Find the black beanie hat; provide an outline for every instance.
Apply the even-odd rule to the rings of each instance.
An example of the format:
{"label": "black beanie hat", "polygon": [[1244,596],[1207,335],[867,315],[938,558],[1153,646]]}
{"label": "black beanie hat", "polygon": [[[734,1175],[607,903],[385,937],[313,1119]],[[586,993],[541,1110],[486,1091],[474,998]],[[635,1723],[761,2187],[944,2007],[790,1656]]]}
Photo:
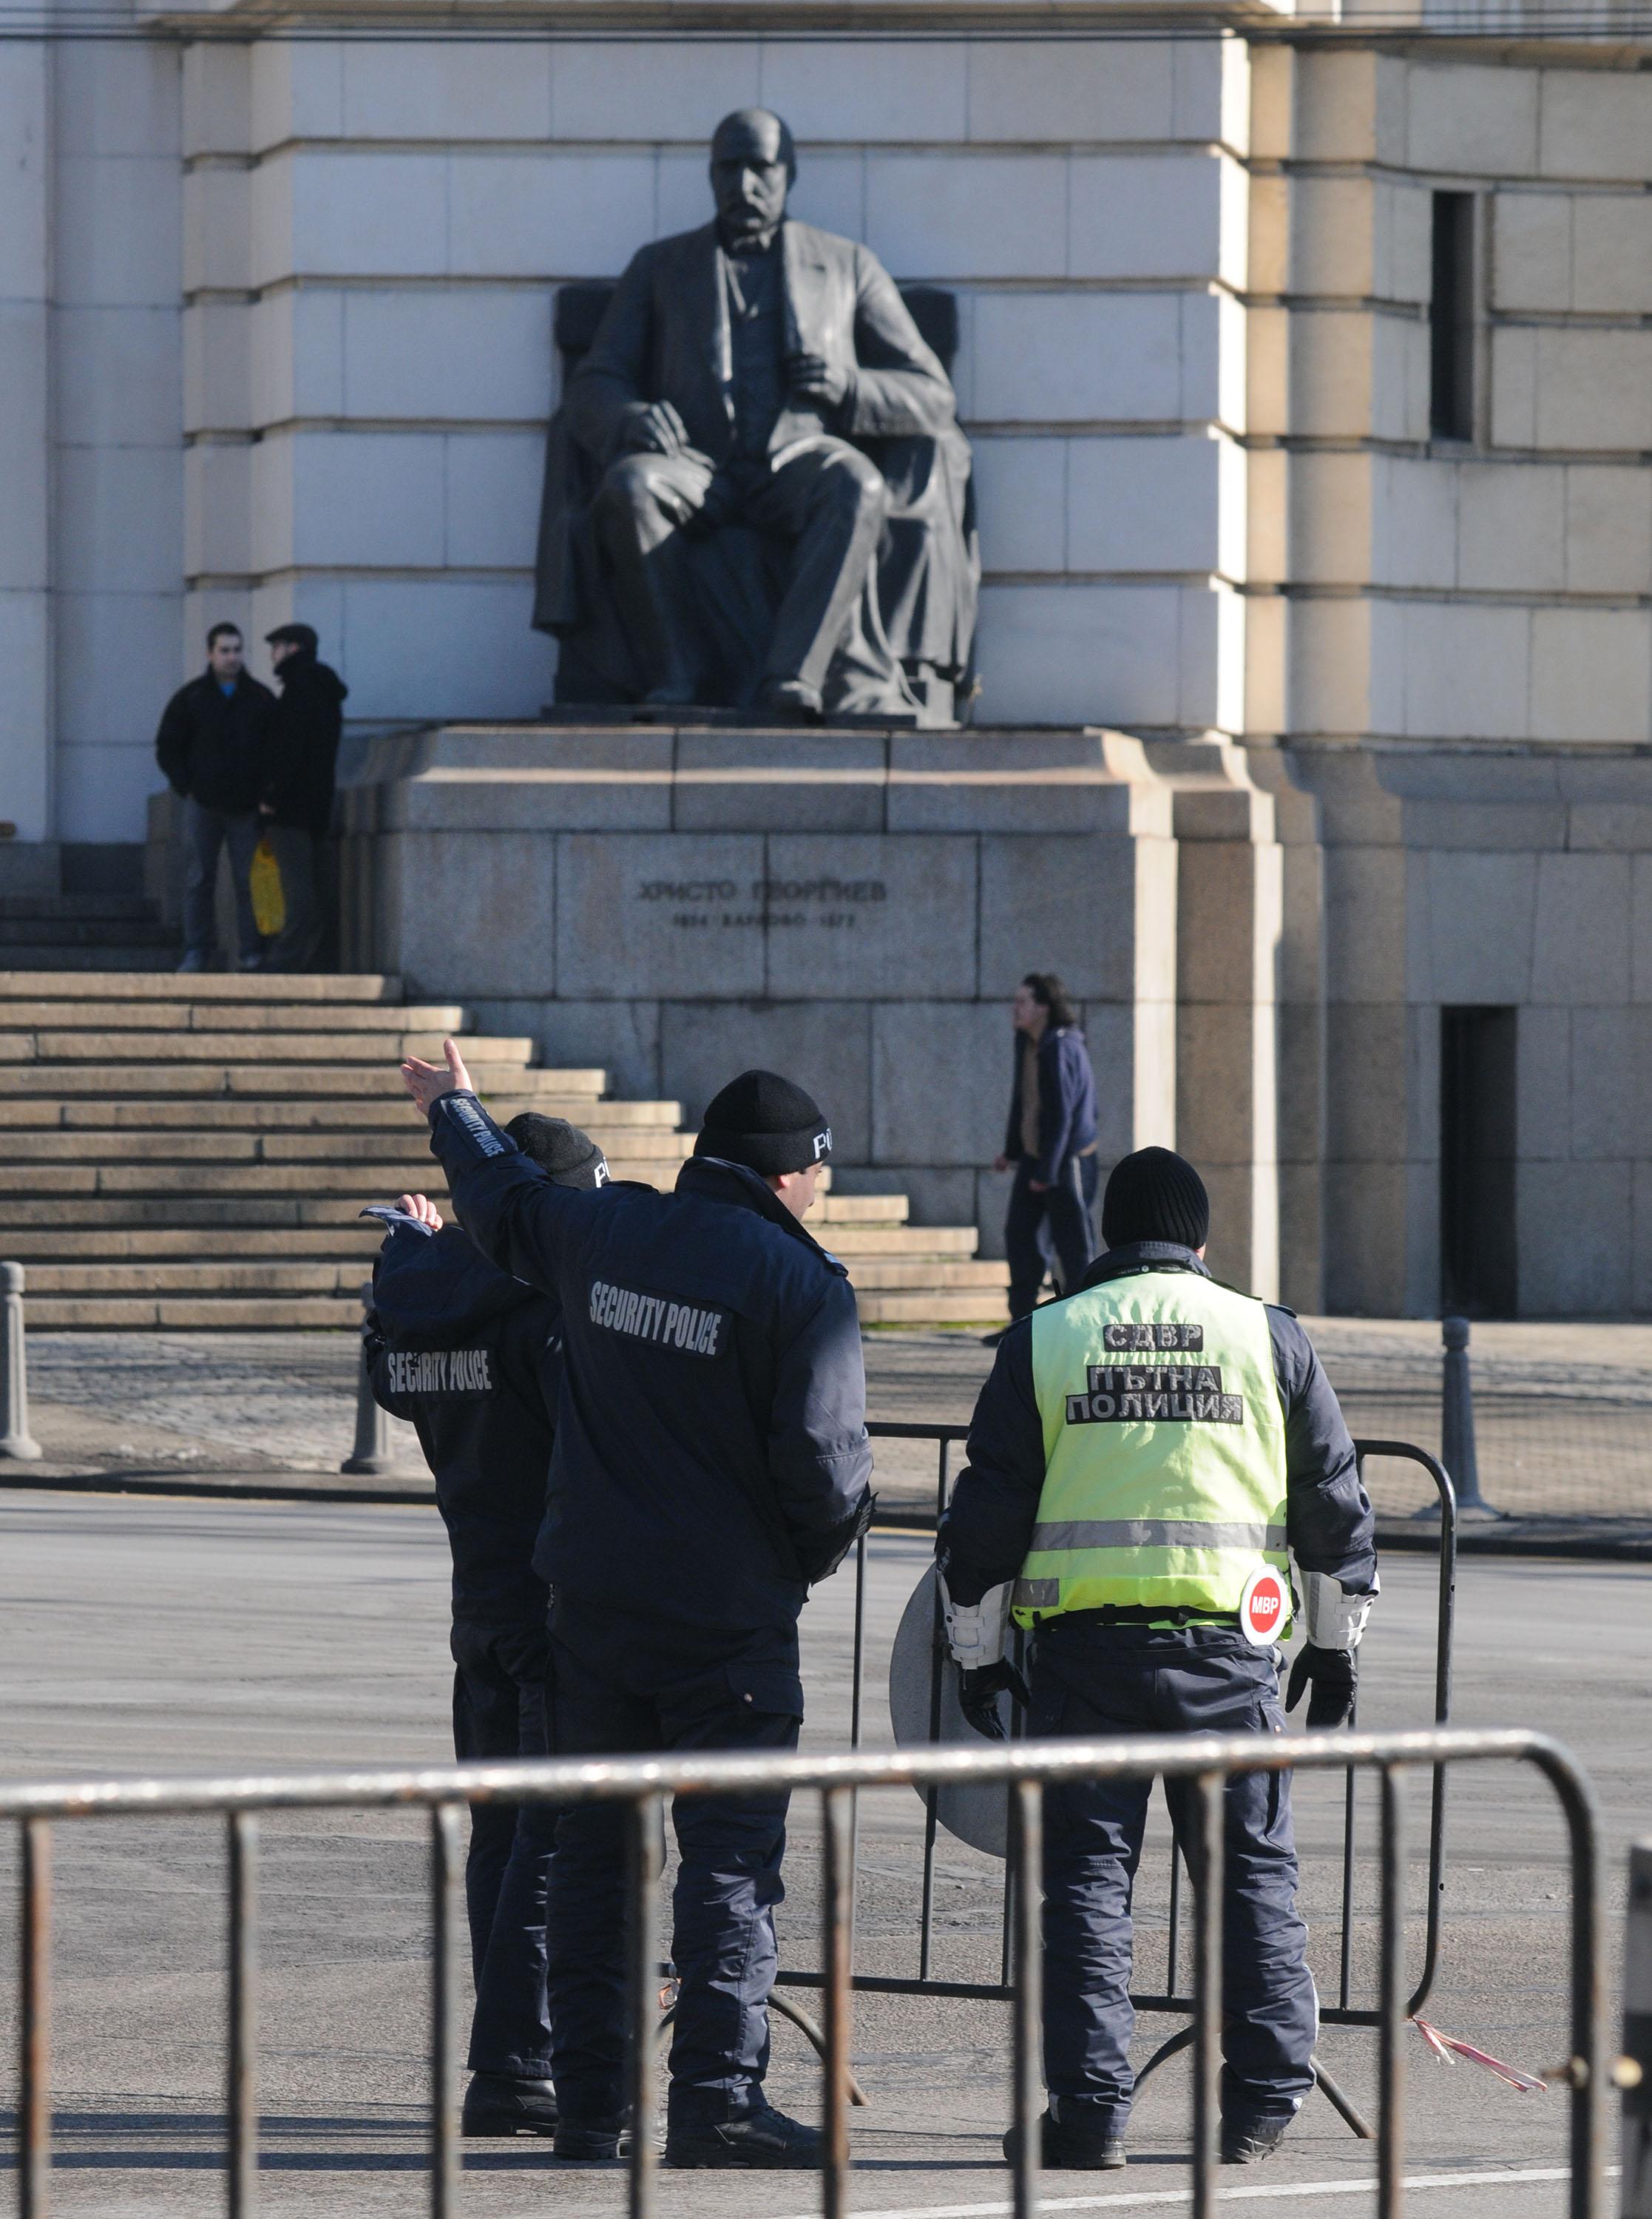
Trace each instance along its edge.
{"label": "black beanie hat", "polygon": [[742,1073],[723,1088],[709,1103],[693,1153],[740,1164],[766,1176],[801,1171],[828,1158],[832,1144],[831,1130],[817,1104],[806,1091],[779,1075],[755,1069]]}
{"label": "black beanie hat", "polygon": [[592,1189],[610,1182],[611,1173],[604,1153],[584,1131],[566,1121],[525,1110],[511,1119],[504,1129],[520,1150],[546,1172],[552,1183],[570,1188]]}
{"label": "black beanie hat", "polygon": [[1144,1240],[1168,1242],[1196,1250],[1206,1244],[1209,1223],[1209,1203],[1205,1185],[1194,1166],[1180,1155],[1160,1147],[1148,1147],[1120,1160],[1108,1179],[1102,1206],[1102,1238],[1109,1248]]}

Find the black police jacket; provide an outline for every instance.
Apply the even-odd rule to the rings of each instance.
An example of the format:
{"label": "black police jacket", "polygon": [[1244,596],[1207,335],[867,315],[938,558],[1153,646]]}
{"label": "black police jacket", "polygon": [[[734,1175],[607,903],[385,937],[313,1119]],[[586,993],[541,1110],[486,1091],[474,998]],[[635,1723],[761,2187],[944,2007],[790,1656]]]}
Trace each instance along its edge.
{"label": "black police jacket", "polygon": [[433,1105],[432,1143],[466,1229],[500,1266],[555,1295],[563,1312],[564,1365],[545,1525],[534,1563],[562,1601],[742,1634],[794,1625],[809,1583],[834,1568],[870,1514],[871,1454],[864,1421],[864,1375],[857,1310],[844,1269],[792,1218],[763,1180],[745,1168],[706,1159],[686,1163],[673,1194],[623,1182],[591,1192],[554,1186],[494,1123],[471,1094],[449,1094]]}
{"label": "black police jacket", "polygon": [[[1030,1316],[1009,1328],[976,1404],[961,1470],[938,1538],[937,1549],[954,1601],[967,1605],[1018,1573],[1029,1548],[1046,1473],[1044,1433],[1034,1383]],[[1301,1568],[1337,1576],[1348,1593],[1369,1592],[1376,1567],[1374,1518],[1339,1404],[1308,1337],[1291,1310],[1269,1304],[1267,1313],[1276,1377],[1285,1423],[1288,1543]],[[1092,1263],[1078,1290],[1143,1270],[1208,1273],[1195,1252],[1171,1243],[1139,1242],[1109,1249]]]}
{"label": "black police jacket", "polygon": [[156,761],[175,792],[211,809],[229,813],[251,813],[257,806],[266,771],[275,698],[268,688],[244,670],[227,695],[209,669],[179,689],[165,706],[156,737]]}
{"label": "black police jacket", "polygon": [[556,1302],[493,1265],[457,1226],[433,1234],[393,1228],[376,1263],[369,1352],[374,1396],[384,1409],[413,1424],[432,1475],[452,1553],[454,1617],[475,1623],[543,1625],[548,1600],[544,1582],[532,1569],[532,1554],[543,1514],[561,1368]]}

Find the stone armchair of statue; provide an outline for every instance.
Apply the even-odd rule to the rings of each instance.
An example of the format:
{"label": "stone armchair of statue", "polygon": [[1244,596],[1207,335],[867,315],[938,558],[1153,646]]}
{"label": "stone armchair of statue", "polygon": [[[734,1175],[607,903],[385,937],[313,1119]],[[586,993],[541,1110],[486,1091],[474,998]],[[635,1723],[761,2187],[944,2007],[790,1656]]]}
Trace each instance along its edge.
{"label": "stone armchair of statue", "polygon": [[[967,718],[974,691],[972,652],[979,581],[979,556],[969,443],[950,422],[930,434],[855,438],[854,444],[878,466],[889,494],[878,555],[864,592],[876,594],[876,610],[863,609],[852,633],[862,637],[866,623],[880,625],[911,699],[904,721],[943,728]],[[594,451],[564,401],[549,426],[532,624],[561,642],[555,696],[559,705],[612,706],[643,701],[648,688],[615,584],[591,512],[608,457]],[[762,650],[785,587],[782,551],[773,538],[741,519],[694,535],[684,555],[703,650],[695,699],[705,707],[750,712],[762,675]],[[595,338],[616,289],[606,283],[567,283],[557,292],[554,327],[565,391]],[[907,312],[948,374],[960,341],[956,296],[939,288],[900,288]],[[853,637],[824,687],[827,721],[842,701],[853,701]]]}

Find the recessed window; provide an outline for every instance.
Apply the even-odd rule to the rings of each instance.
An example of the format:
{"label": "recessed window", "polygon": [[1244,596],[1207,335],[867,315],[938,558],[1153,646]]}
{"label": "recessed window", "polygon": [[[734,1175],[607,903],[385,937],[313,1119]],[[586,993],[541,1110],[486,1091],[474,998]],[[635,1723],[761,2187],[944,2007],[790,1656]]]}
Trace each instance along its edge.
{"label": "recessed window", "polygon": [[1517,1010],[1510,1006],[1446,1007],[1441,1010],[1440,1184],[1443,1314],[1505,1319],[1517,1315]]}
{"label": "recessed window", "polygon": [[1475,430],[1475,195],[1442,190],[1432,194],[1432,286],[1430,310],[1431,369],[1431,431],[1435,438],[1469,441]]}

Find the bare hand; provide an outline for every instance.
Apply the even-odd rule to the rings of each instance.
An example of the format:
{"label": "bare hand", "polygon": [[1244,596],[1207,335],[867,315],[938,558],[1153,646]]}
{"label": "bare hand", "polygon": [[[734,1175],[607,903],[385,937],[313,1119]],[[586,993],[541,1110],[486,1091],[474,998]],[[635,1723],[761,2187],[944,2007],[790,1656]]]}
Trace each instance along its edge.
{"label": "bare hand", "polygon": [[435,1066],[413,1057],[406,1058],[400,1068],[408,1092],[427,1116],[435,1102],[448,1093],[460,1091],[473,1091],[472,1083],[456,1042],[450,1037],[444,1041],[444,1066]]}
{"label": "bare hand", "polygon": [[850,382],[848,375],[842,367],[829,363],[819,356],[804,352],[790,357],[787,365],[792,394],[820,402],[829,409],[836,409],[847,396]]}
{"label": "bare hand", "polygon": [[1050,1190],[1052,1183],[1028,1178],[1028,1188],[1031,1192],[1041,1193]]}
{"label": "bare hand", "polygon": [[688,435],[680,414],[669,401],[657,401],[643,407],[627,419],[620,432],[621,446],[631,451],[647,451],[674,458],[680,455],[689,444]]}
{"label": "bare hand", "polygon": [[1001,1153],[995,1157],[992,1167],[995,1172],[1002,1174],[1009,1170],[1009,1159],[1004,1155]]}
{"label": "bare hand", "polygon": [[444,1221],[438,1210],[424,1194],[404,1194],[398,1198],[396,1207],[401,1212],[429,1227],[433,1233],[441,1230]]}

